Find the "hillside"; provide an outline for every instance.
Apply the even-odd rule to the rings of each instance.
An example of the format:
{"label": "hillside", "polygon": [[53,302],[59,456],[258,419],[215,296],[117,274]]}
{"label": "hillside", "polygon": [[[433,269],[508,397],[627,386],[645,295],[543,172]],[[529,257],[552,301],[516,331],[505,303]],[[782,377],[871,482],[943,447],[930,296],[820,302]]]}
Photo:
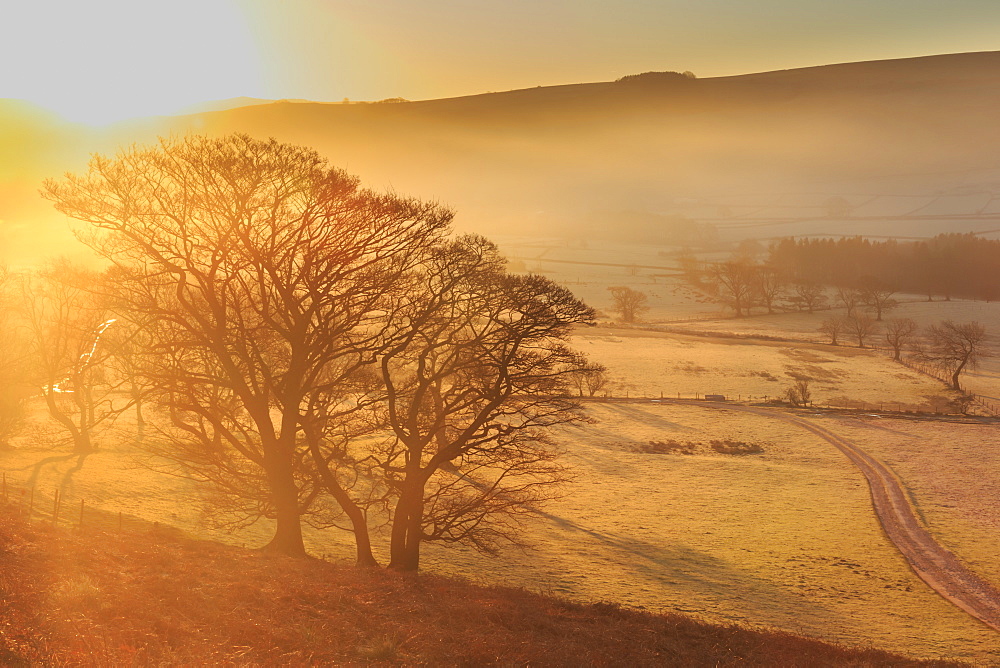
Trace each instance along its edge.
{"label": "hillside", "polygon": [[[934,230],[907,223],[922,234],[945,228],[962,231],[996,228],[1000,207],[1000,130],[994,113],[1000,102],[1000,51],[835,65],[719,78],[643,77],[630,81],[551,86],[421,102],[330,104],[278,101],[172,118],[141,119],[89,134],[75,128],[69,156],[44,154],[30,169],[35,179],[81,167],[86,154],[170,133],[239,131],[312,146],[371,186],[443,201],[458,209],[460,226],[487,233],[522,232],[585,236],[613,223],[621,211],[637,210],[724,223],[722,227],[820,218],[826,231],[853,230],[846,220],[830,225],[829,199],[844,201],[846,217],[922,219],[931,216]],[[0,202],[0,219],[14,224],[29,214],[9,211]],[[19,119],[7,119],[4,126],[16,135]],[[46,215],[46,205],[39,202],[36,215]],[[765,237],[776,229],[752,230]]]}
{"label": "hillside", "polygon": [[655,615],[607,604],[582,605],[512,589],[488,588],[436,576],[408,577],[317,561],[302,561],[174,537],[156,527],[141,533],[72,533],[20,522],[7,507],[0,509],[0,663],[7,666],[212,664],[219,665],[431,665],[774,666],[941,666],[958,664],[914,661],[872,649],[847,649],[785,634],[707,625],[678,615]]}

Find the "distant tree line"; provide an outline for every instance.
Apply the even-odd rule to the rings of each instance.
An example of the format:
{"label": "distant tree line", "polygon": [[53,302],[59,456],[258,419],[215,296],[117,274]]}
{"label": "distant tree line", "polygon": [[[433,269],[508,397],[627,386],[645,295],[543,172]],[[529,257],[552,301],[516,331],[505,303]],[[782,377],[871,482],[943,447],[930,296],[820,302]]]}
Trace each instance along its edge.
{"label": "distant tree line", "polygon": [[970,234],[943,234],[926,241],[902,242],[893,240],[873,241],[859,237],[835,239],[782,239],[771,246],[769,264],[794,281],[808,281],[836,286],[855,287],[861,277],[867,277],[899,291],[949,298],[958,297],[988,300],[1000,299],[1000,240],[986,239]]}

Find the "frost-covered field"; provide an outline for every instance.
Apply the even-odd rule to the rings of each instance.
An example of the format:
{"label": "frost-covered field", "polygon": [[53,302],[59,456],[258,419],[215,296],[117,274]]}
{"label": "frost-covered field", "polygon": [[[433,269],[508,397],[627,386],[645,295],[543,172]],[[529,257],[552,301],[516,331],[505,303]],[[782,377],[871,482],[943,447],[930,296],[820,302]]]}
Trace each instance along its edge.
{"label": "frost-covered field", "polygon": [[[590,403],[587,410],[596,423],[563,429],[556,436],[577,476],[562,499],[543,509],[525,536],[535,547],[525,552],[509,550],[496,560],[466,550],[428,546],[423,567],[488,583],[522,586],[579,599],[616,601],[653,610],[675,610],[714,621],[750,623],[853,644],[869,644],[916,656],[958,656],[982,665],[1000,664],[999,636],[944,601],[917,579],[882,533],[874,515],[865,480],[834,447],[803,429],[761,416],[685,405]],[[675,281],[615,267],[539,263],[541,268],[604,310],[609,306],[607,286],[626,284],[651,294],[647,325],[659,332],[605,326],[576,331],[572,344],[609,368],[612,393],[655,397],[715,393],[743,398],[781,395],[795,377],[809,376],[816,403],[835,403],[842,398],[911,410],[922,409],[949,396],[940,382],[911,371],[872,351],[822,345],[815,327],[832,312],[724,318],[717,307]],[[1000,511],[993,502],[1000,492],[1000,426],[859,416],[810,416],[885,461],[900,476],[935,536],[978,572],[1000,585],[999,547]],[[90,506],[180,528],[198,536],[250,546],[263,544],[271,536],[266,522],[231,534],[204,524],[198,487],[189,481],[149,470],[132,442],[130,425],[99,440],[102,449],[83,460],[71,456],[38,414],[34,430],[12,450],[0,451],[0,465],[12,486],[34,484],[38,494],[36,508],[49,513],[52,490],[62,488],[65,508],[76,508],[81,498]],[[925,322],[979,319],[995,334],[1000,332],[998,305],[957,302],[906,302],[895,314]],[[308,530],[308,547],[314,554],[351,559],[351,539],[337,530]],[[1000,357],[967,381],[975,390],[1000,396]],[[714,439],[758,444],[763,454],[719,455],[706,444]],[[690,443],[694,454],[652,454],[640,452],[654,442]],[[612,248],[609,255],[588,251],[588,261],[628,264],[628,248]],[[632,263],[670,264],[652,247]],[[771,341],[733,337],[747,334],[797,340]],[[674,322],[687,316],[700,319],[687,324]]]}
{"label": "frost-covered field", "polygon": [[[769,626],[852,644],[872,644],[917,656],[952,656],[990,663],[1000,662],[1000,641],[994,633],[941,599],[916,578],[880,531],[863,477],[831,445],[794,426],[760,416],[681,404],[588,404],[594,424],[562,429],[558,439],[577,475],[563,499],[545,508],[525,536],[535,546],[527,552],[511,550],[494,560],[465,549],[427,548],[424,568],[494,584],[517,585],[579,599],[610,600],[654,610],[677,610],[710,620]],[[976,493],[956,493],[950,484],[937,484],[941,476],[961,485],[984,428],[977,425],[830,418],[823,425],[851,436],[881,456],[895,450],[905,463],[886,457],[910,488],[939,538],[986,576],[998,578],[997,569],[987,563],[997,548],[996,511]],[[134,464],[129,446],[95,452],[69,478],[63,496],[70,505],[80,496],[107,509],[122,510],[208,538],[249,545],[262,544],[269,536],[266,524],[232,534],[204,529],[196,490],[190,483],[151,472]],[[349,537],[330,529],[308,532],[309,548],[315,553],[350,559]],[[23,447],[0,456],[12,483],[53,452]],[[41,493],[55,487],[78,462],[76,458],[43,465],[35,481]],[[713,438],[753,443],[765,449],[762,454],[735,456],[716,453],[706,444]],[[695,454],[647,454],[639,451],[653,442],[691,443]],[[950,441],[950,448],[922,447],[914,436],[922,431]],[[995,477],[978,472],[975,490],[987,493]]]}
{"label": "frost-covered field", "polygon": [[796,379],[809,378],[814,404],[842,406],[863,402],[891,410],[922,410],[932,412],[949,401],[952,395],[941,382],[911,370],[874,351],[807,343],[764,341],[726,337],[711,337],[600,327],[578,330],[572,341],[574,346],[608,368],[611,393],[617,396],[677,397],[691,398],[696,394],[721,394],[733,399],[763,400],[781,396]]}

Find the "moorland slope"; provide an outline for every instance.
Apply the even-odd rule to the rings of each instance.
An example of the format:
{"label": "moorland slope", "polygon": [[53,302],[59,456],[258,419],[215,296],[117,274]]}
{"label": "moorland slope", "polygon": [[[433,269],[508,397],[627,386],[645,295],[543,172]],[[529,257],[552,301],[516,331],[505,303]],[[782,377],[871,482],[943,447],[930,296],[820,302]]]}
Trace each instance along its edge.
{"label": "moorland slope", "polygon": [[[842,197],[849,206],[861,206],[873,196],[949,195],[955,197],[934,209],[935,215],[994,217],[991,201],[1000,173],[1000,129],[994,117],[1000,98],[1000,51],[833,65],[739,76],[696,79],[680,76],[648,76],[624,81],[553,86],[428,101],[338,104],[279,101],[182,116],[135,120],[98,131],[4,113],[15,102],[0,102],[0,117],[10,135],[37,131],[40,122],[58,138],[58,152],[44,142],[29,161],[22,150],[16,157],[18,191],[33,190],[39,178],[82,167],[86,154],[170,133],[238,131],[313,146],[372,186],[447,202],[459,209],[463,226],[483,232],[512,231],[570,234],[598,231],[617,211],[641,210],[700,219],[738,216],[756,209],[779,206],[781,216],[825,216],[830,197]],[[13,223],[48,210],[40,201],[35,211],[0,209],[0,219]],[[596,216],[589,230],[581,230],[582,219]]]}
{"label": "moorland slope", "polygon": [[655,615],[608,604],[582,605],[512,589],[488,588],[437,576],[406,577],[376,570],[368,571],[317,561],[297,560],[208,543],[167,537],[162,533],[129,534],[72,534],[22,522],[7,507],[0,509],[0,662],[4,665],[373,665],[834,666],[957,666],[943,661],[918,661],[872,649],[848,649],[783,633],[707,625],[679,615]]}

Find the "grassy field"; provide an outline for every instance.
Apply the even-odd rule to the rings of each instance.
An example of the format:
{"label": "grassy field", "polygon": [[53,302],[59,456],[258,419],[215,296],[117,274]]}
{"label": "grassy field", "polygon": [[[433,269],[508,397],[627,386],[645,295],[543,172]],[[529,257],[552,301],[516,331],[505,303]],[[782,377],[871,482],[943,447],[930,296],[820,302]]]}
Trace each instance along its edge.
{"label": "grassy field", "polygon": [[[566,497],[547,508],[527,534],[534,548],[524,553],[510,551],[496,561],[464,549],[428,548],[424,563],[427,571],[461,576],[486,584],[511,584],[582,601],[607,600],[654,611],[678,611],[710,622],[752,624],[858,646],[875,646],[917,657],[949,657],[981,662],[1000,662],[1000,638],[937,596],[916,578],[884,537],[874,517],[864,480],[839,453],[811,434],[774,420],[727,411],[675,405],[591,404],[589,410],[598,423],[564,430],[559,436],[577,476]],[[178,526],[193,534],[253,546],[267,541],[269,527],[261,525],[232,535],[203,528],[196,488],[184,480],[157,475],[138,466],[126,445],[94,453],[69,477],[77,459],[44,463],[35,479],[40,495],[64,481],[64,499],[80,498],[113,512],[119,508],[149,521]],[[308,539],[311,552],[349,560],[351,544],[342,533],[310,531]],[[29,464],[46,459],[50,452],[22,448],[2,455],[10,479],[33,472]],[[759,444],[764,453],[738,456],[715,453],[708,444],[713,439]],[[688,443],[695,454],[653,454],[641,452],[651,441]],[[942,519],[942,531],[959,543],[974,528]],[[48,514],[50,507],[36,499],[36,507]],[[64,524],[77,519],[64,511]],[[126,517],[126,529],[136,521]]]}
{"label": "grassy field", "polygon": [[[668,329],[680,333],[703,333],[776,337],[820,343],[826,340],[817,329],[825,318],[844,316],[844,309],[838,307],[832,291],[828,291],[830,308],[813,313],[787,312],[768,314],[758,309],[749,317],[735,319],[729,311],[699,292],[690,288],[677,278],[676,247],[651,245],[641,246],[607,243],[585,248],[557,239],[531,241],[513,238],[503,240],[502,247],[513,256],[530,259],[519,260],[524,268],[542,273],[565,284],[601,311],[606,325],[614,319],[608,286],[625,285],[647,293],[649,310],[643,314],[642,326]],[[944,301],[940,299],[930,302],[920,295],[896,295],[900,305],[886,317],[910,317],[922,327],[948,319],[958,322],[978,321],[987,328],[989,348],[995,352],[986,358],[979,369],[967,370],[962,385],[1000,405],[1000,304],[965,300]],[[717,253],[701,259],[726,260],[726,253]],[[869,345],[884,345],[880,334],[869,340]],[[603,262],[607,265],[572,264],[572,262]],[[634,270],[632,264],[642,266]],[[852,343],[845,337],[848,347]]]}
{"label": "grassy field", "polygon": [[[428,572],[463,576],[477,583],[516,585],[581,601],[612,601],[653,611],[678,611],[711,622],[757,625],[858,646],[876,646],[912,656],[961,658],[981,665],[1000,664],[1000,636],[942,600],[914,576],[877,525],[864,478],[832,446],[799,428],[763,417],[684,405],[591,403],[587,407],[596,424],[564,429],[556,435],[576,476],[563,498],[544,509],[526,535],[534,548],[489,559],[466,549],[428,546],[422,564]],[[604,327],[577,331],[572,344],[609,368],[612,392],[655,397],[716,393],[747,399],[780,396],[795,377],[810,377],[816,403],[856,400],[886,404],[887,409],[921,410],[946,401],[949,395],[940,382],[911,371],[874,352],[819,344],[815,329],[828,314],[796,314],[672,323],[670,332]],[[33,428],[0,457],[14,504],[27,504],[19,490],[34,486],[37,517],[49,517],[56,488],[63,493],[62,523],[75,523],[83,498],[86,529],[122,511],[125,530],[152,521],[239,546],[258,546],[271,538],[266,522],[231,534],[205,524],[199,487],[191,481],[150,470],[128,424],[98,439],[101,449],[85,458],[72,457],[38,413]],[[1000,568],[995,561],[1000,514],[991,502],[1000,490],[997,426],[882,419],[858,414],[812,417],[882,459],[901,477],[935,536],[979,573],[1000,585]],[[650,292],[653,308],[647,316],[653,329],[680,317],[718,315],[718,310],[684,287],[615,267],[599,267],[575,284],[566,265],[555,273],[599,307],[607,306],[607,285],[630,284]],[[964,302],[911,302],[897,313],[926,321],[979,319],[1000,332],[998,306]],[[350,537],[334,530],[307,532],[307,546],[313,554],[352,559]],[[711,449],[713,439],[760,446],[762,454],[728,455]],[[968,379],[984,388],[1000,386],[991,366]],[[740,335],[783,337],[800,342],[747,339]],[[649,263],[657,264],[656,248],[647,250]],[[111,515],[86,514],[92,506]]]}
{"label": "grassy field", "polygon": [[941,421],[918,422],[863,416],[854,417],[832,416],[825,419],[827,427],[850,439],[891,467],[906,484],[918,511],[937,540],[951,550],[978,573],[1000,587],[1000,565],[995,557],[1000,551],[1000,507],[995,503],[1000,493],[1000,424],[960,424]]}
{"label": "grassy field", "polygon": [[783,396],[787,387],[799,378],[810,378],[814,404],[847,406],[852,402],[882,403],[894,410],[930,410],[947,403],[952,396],[939,381],[911,370],[874,351],[818,344],[765,341],[726,337],[711,337],[602,327],[578,330],[573,339],[573,346],[609,367],[610,392],[619,397],[627,391],[632,396],[667,397],[722,394],[732,398],[763,400]]}

